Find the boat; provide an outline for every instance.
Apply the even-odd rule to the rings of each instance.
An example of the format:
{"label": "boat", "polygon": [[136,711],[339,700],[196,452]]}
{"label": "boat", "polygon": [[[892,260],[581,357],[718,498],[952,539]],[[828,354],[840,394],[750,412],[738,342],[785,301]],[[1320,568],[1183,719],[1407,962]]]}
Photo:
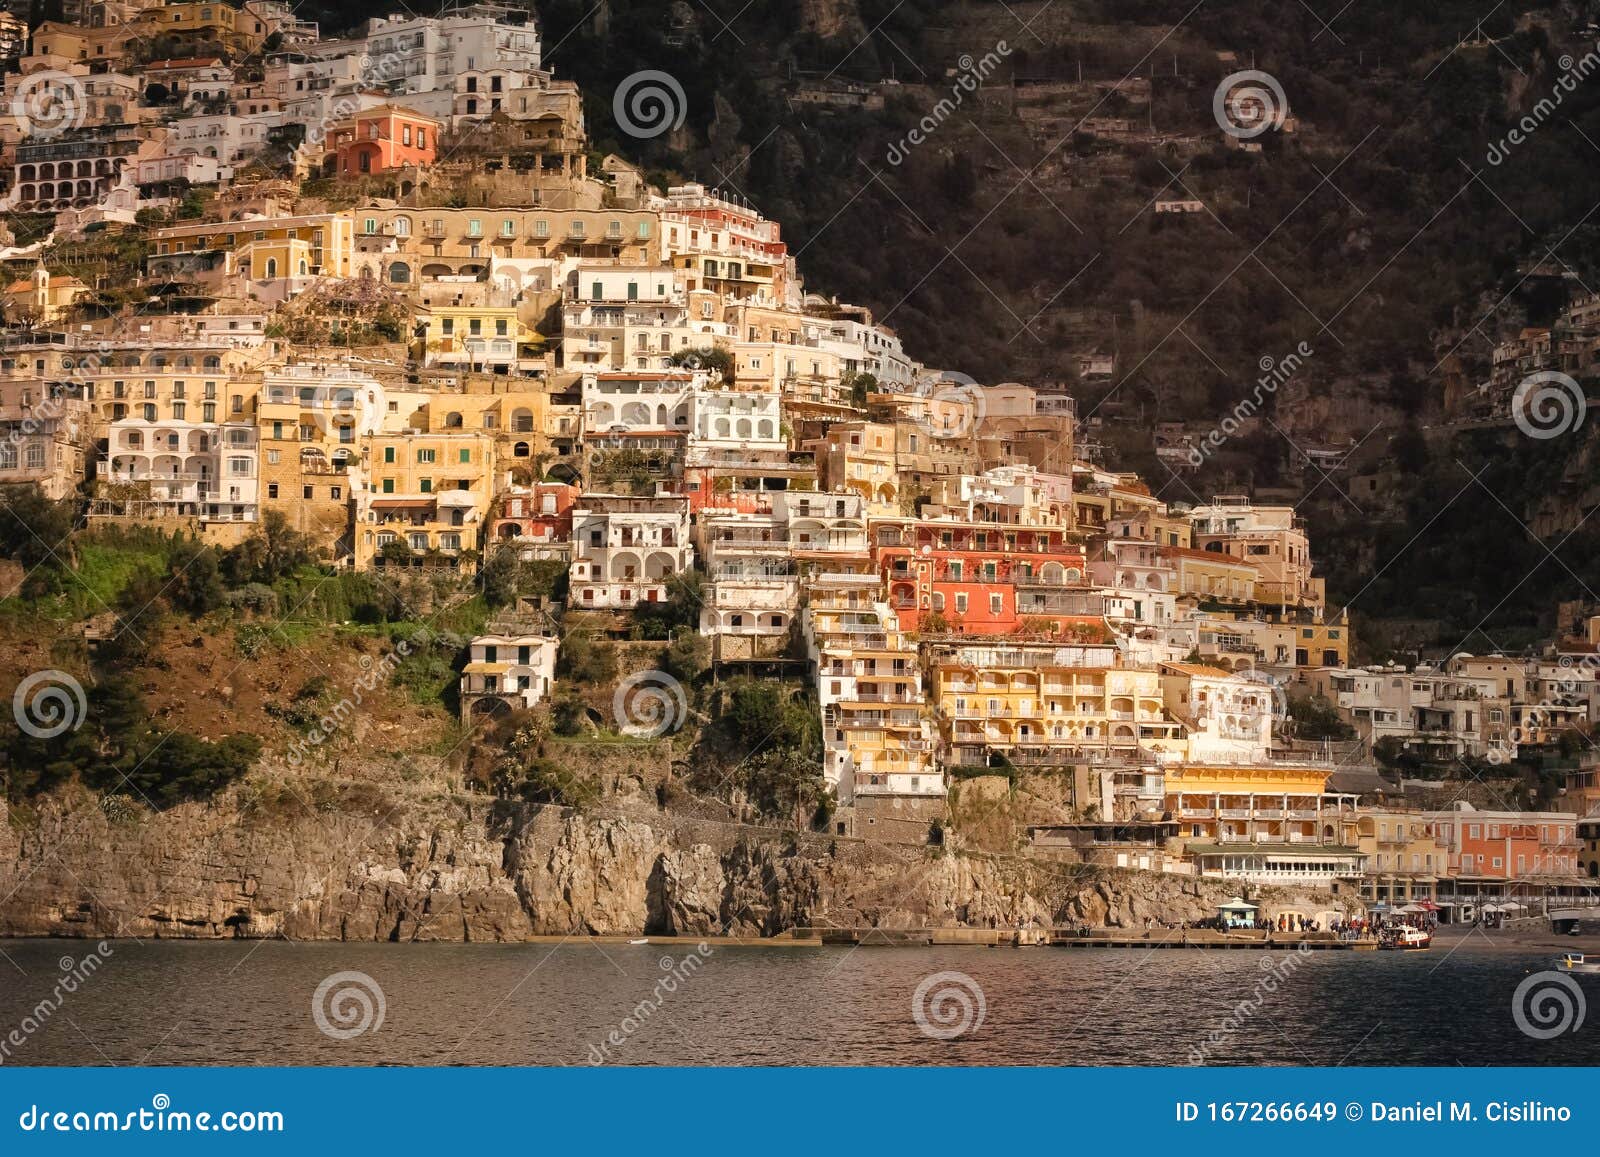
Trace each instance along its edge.
{"label": "boat", "polygon": [[1406,951],[1426,951],[1431,947],[1432,937],[1430,933],[1406,927],[1385,935],[1378,945],[1379,949]]}
{"label": "boat", "polygon": [[631,939],[627,942],[631,945],[645,945],[649,943],[648,938],[638,938],[636,939]]}
{"label": "boat", "polygon": [[1600,957],[1586,958],[1585,954],[1570,952],[1563,956],[1560,965],[1561,971],[1581,973],[1600,973]]}

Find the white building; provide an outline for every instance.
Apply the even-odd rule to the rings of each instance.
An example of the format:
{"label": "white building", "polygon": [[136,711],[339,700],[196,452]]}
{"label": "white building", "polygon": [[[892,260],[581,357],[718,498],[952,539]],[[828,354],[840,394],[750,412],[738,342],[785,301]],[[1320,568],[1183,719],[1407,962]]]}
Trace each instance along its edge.
{"label": "white building", "polygon": [[1166,712],[1186,726],[1188,741],[1188,759],[1195,762],[1223,762],[1233,764],[1262,764],[1270,758],[1273,722],[1281,699],[1269,683],[1240,676],[1201,664],[1163,663],[1160,668]]}
{"label": "white building", "polygon": [[196,423],[183,421],[150,422],[128,417],[109,424],[106,459],[99,464],[101,514],[192,517],[207,521],[256,521],[259,507],[259,464],[257,431],[253,424]]}
{"label": "white building", "polygon": [[688,498],[669,495],[646,497],[609,494],[584,494],[574,508],[568,606],[577,609],[631,609],[641,603],[666,601],[671,578],[692,568],[695,551],[691,539]]}
{"label": "white building", "polygon": [[399,15],[369,21],[364,54],[369,58],[370,83],[385,87],[391,96],[403,96],[405,105],[440,120],[453,116],[457,76],[486,71],[525,73],[540,71],[541,47],[537,29],[526,11],[484,4],[458,8],[438,17]]}
{"label": "white building", "polygon": [[716,662],[769,657],[781,650],[798,607],[799,590],[794,560],[791,553],[788,528],[781,514],[709,510],[702,513],[696,531],[708,579],[700,619],[700,632],[714,640]]}
{"label": "white building", "polygon": [[689,349],[693,340],[688,322],[688,306],[681,276],[669,267],[580,264],[567,275],[563,306],[563,331],[561,347],[564,363],[569,369],[624,370],[669,370],[671,355]]}
{"label": "white building", "polygon": [[506,709],[531,708],[547,698],[554,681],[559,639],[541,634],[491,633],[476,637],[471,641],[469,661],[463,670],[460,685],[461,710],[464,722],[477,715],[495,715]]}

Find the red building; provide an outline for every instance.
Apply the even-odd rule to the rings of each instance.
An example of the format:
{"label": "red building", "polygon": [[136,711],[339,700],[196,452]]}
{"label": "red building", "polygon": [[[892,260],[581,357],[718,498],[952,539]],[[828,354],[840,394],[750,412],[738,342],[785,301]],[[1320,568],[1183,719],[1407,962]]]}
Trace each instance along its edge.
{"label": "red building", "polygon": [[403,167],[431,165],[435,159],[440,122],[411,109],[395,105],[381,105],[360,112],[330,129],[323,167],[324,176],[355,176],[378,173]]}
{"label": "red building", "polygon": [[490,524],[490,542],[494,545],[509,545],[533,551],[533,557],[550,557],[544,551],[570,543],[573,522],[573,509],[581,492],[579,487],[562,483],[541,482],[529,487],[512,487],[506,496],[500,516]]}
{"label": "red building", "polygon": [[1016,634],[1023,626],[1070,634],[1078,622],[1104,614],[1085,584],[1085,558],[1081,548],[1068,540],[1065,527],[918,519],[873,519],[868,527],[875,566],[885,578],[890,602],[904,630],[927,629],[921,625],[935,615],[951,633],[994,636]]}

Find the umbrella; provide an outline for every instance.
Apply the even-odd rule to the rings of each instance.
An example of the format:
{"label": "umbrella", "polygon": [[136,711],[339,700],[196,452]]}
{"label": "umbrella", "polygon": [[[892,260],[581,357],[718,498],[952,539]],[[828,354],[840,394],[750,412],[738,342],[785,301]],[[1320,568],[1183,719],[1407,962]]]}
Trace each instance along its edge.
{"label": "umbrella", "polygon": [[1252,911],[1257,910],[1258,906],[1247,902],[1241,897],[1236,896],[1225,903],[1218,905],[1218,911]]}
{"label": "umbrella", "polygon": [[1500,911],[1511,911],[1523,909],[1526,906],[1519,902],[1507,900],[1500,904]]}
{"label": "umbrella", "polygon": [[1487,903],[1480,906],[1479,911],[1483,913],[1496,913],[1502,910],[1500,907],[1492,903]]}
{"label": "umbrella", "polygon": [[1427,911],[1422,907],[1414,903],[1409,903],[1396,910],[1401,913],[1408,914],[1417,914]]}

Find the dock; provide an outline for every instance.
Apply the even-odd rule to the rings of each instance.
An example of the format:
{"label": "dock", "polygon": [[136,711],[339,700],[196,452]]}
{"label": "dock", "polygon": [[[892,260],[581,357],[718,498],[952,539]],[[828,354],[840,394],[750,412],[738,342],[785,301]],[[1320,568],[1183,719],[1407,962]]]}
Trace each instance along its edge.
{"label": "dock", "polygon": [[1345,940],[1327,932],[1294,933],[1259,930],[1235,930],[1231,931],[1164,929],[1143,930],[1107,928],[1084,930],[1061,928],[927,928],[891,929],[872,927],[810,928],[794,929],[794,940],[832,946],[890,947],[974,946],[981,947],[1029,947],[1042,946],[1077,949],[1263,950],[1370,951],[1378,947],[1375,940]]}

